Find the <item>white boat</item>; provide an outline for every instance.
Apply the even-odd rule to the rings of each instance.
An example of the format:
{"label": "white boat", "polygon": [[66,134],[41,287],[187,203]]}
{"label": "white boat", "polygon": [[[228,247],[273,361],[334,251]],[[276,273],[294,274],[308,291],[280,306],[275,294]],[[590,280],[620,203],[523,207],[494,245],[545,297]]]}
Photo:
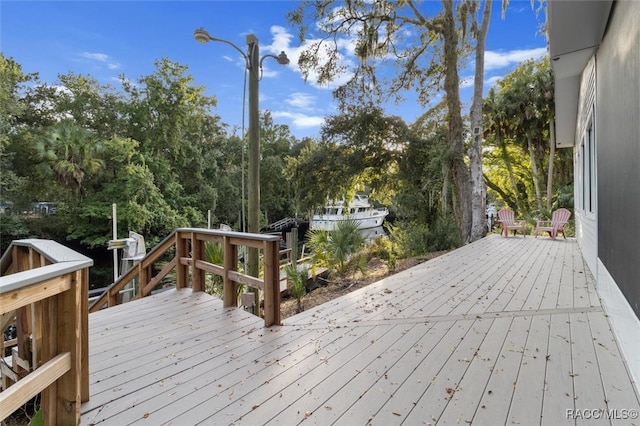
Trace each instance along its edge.
{"label": "white boat", "polygon": [[310,223],[310,230],[334,230],[338,223],[350,219],[355,219],[358,223],[360,229],[368,229],[382,226],[384,219],[389,213],[388,208],[374,208],[370,205],[367,195],[356,195],[352,201],[346,204],[344,200],[332,202],[323,207],[318,209],[312,216]]}

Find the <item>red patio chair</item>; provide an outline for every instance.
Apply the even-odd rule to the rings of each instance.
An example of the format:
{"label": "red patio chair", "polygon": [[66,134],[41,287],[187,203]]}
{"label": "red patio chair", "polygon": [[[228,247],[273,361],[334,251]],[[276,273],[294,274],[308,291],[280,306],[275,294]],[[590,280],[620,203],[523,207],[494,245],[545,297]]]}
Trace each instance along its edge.
{"label": "red patio chair", "polygon": [[509,209],[503,209],[498,212],[498,218],[502,225],[502,233],[506,238],[508,235],[508,231],[512,230],[514,235],[516,235],[518,231],[522,231],[523,237],[526,237],[526,222],[523,220],[515,220],[515,215],[513,211]]}
{"label": "red patio chair", "polygon": [[537,221],[535,232],[537,238],[538,233],[543,232],[547,232],[552,239],[555,239],[560,232],[566,240],[566,236],[564,230],[564,226],[568,221],[571,215],[570,211],[564,208],[557,209],[553,212],[551,221]]}

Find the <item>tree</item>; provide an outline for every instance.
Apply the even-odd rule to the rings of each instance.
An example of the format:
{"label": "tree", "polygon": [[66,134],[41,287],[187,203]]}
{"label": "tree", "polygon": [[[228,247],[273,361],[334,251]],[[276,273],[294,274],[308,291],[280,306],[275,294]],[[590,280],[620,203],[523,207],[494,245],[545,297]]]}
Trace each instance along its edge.
{"label": "tree", "polygon": [[84,180],[94,175],[104,166],[104,162],[99,158],[102,148],[100,141],[88,130],[79,126],[72,121],[65,118],[47,132],[47,139],[41,146],[42,150],[40,154],[42,159],[52,159],[50,165],[55,176],[62,185],[73,193],[75,203],[80,203]]}
{"label": "tree", "polygon": [[[196,213],[188,208],[199,210],[199,217],[191,218],[202,223],[205,210],[216,202],[211,198],[215,191],[209,184],[209,179],[215,171],[210,169],[212,162],[207,162],[216,144],[223,136],[223,129],[219,122],[219,117],[212,115],[211,110],[215,105],[215,98],[204,95],[205,87],[193,85],[193,77],[186,74],[187,67],[164,58],[155,62],[156,68],[155,73],[139,79],[136,87],[122,77],[123,87],[128,100],[121,112],[126,119],[123,136],[136,140],[159,189],[170,206],[176,211],[189,216]],[[199,195],[203,195],[201,204],[198,201]]]}
{"label": "tree", "polygon": [[426,112],[416,120],[411,127],[411,135],[408,140],[408,144],[399,163],[399,170],[397,177],[399,184],[399,189],[395,199],[399,217],[412,223],[423,225],[435,222],[439,218],[451,219],[451,198],[449,194],[451,185],[449,162],[448,128],[446,124],[446,105],[440,104]]}
{"label": "tree", "polygon": [[307,141],[297,156],[288,156],[285,172],[288,180],[293,188],[294,200],[295,198],[298,211],[309,212],[315,207],[324,205],[327,199],[334,199],[341,198],[354,187],[348,163],[349,149],[334,142],[319,142]]}
{"label": "tree", "polygon": [[[550,170],[546,175],[553,179],[553,163],[555,159],[555,150],[550,150],[550,125],[553,115],[553,84],[548,57],[537,62],[532,60],[526,61],[498,82],[498,92],[490,91],[486,104],[489,108],[489,117],[500,131],[498,140],[508,171],[510,166],[505,143],[509,141],[529,157],[530,183],[533,191],[535,207],[539,212],[552,201],[544,202],[542,189],[545,185],[545,169]],[[510,170],[512,186],[516,186],[512,171]],[[553,191],[547,190],[547,197]]]}
{"label": "tree", "polygon": [[[478,3],[470,2],[472,23],[471,28],[476,43],[475,50],[475,61],[474,92],[470,114],[471,118],[472,140],[469,156],[470,160],[472,226],[470,240],[474,241],[484,236],[486,231],[485,221],[486,209],[485,203],[486,199],[486,189],[482,169],[482,155],[483,115],[482,111],[483,103],[484,71],[484,62],[485,44],[491,13],[492,1],[485,1],[484,6],[482,22],[478,25],[475,8]],[[507,0],[503,0],[503,12],[506,6]]]}
{"label": "tree", "polygon": [[344,162],[347,173],[343,179],[350,182],[352,186],[344,188],[347,195],[355,192],[355,186],[366,186],[371,198],[379,201],[388,202],[395,191],[398,162],[407,146],[410,136],[410,130],[406,123],[399,116],[387,116],[380,107],[371,104],[362,106],[350,106],[347,111],[340,114],[327,117],[321,133],[323,141],[331,142],[343,148],[347,157]]}
{"label": "tree", "polygon": [[399,116],[385,116],[380,108],[371,105],[351,108],[349,114],[344,113],[327,117],[326,122],[322,129],[321,142],[307,142],[298,155],[289,157],[286,173],[293,186],[294,198],[307,210],[324,205],[327,199],[351,199],[358,190],[370,193],[371,199],[387,204],[396,190],[398,162],[406,147],[410,132],[408,127]]}
{"label": "tree", "polygon": [[[16,173],[12,165],[15,154],[7,150],[10,143],[10,133],[15,133],[15,127],[17,123],[17,118],[21,115],[25,108],[20,101],[18,92],[22,89],[24,83],[35,80],[37,76],[33,74],[24,74],[20,65],[11,58],[7,58],[0,51],[0,172],[0,193],[3,198],[20,192],[22,180]],[[5,199],[0,199],[0,201],[8,201]]]}
{"label": "tree", "polygon": [[[556,152],[553,139],[553,84],[548,57],[538,61],[526,61],[497,83],[497,90],[493,87],[485,100],[485,119],[488,124],[488,147],[492,149],[485,155],[489,162],[499,159],[508,173],[508,178],[502,186],[496,169],[487,171],[488,184],[499,193],[507,204],[523,213],[531,213],[531,204],[538,213],[551,208],[558,195],[553,191],[571,184],[571,165],[567,161],[568,154],[563,151]],[[547,180],[546,196],[544,196],[545,174]],[[534,194],[530,201],[526,194]]]}
{"label": "tree", "polygon": [[[422,105],[427,104],[434,89],[444,89],[448,113],[448,137],[451,147],[449,161],[456,188],[457,202],[453,204],[462,239],[466,242],[478,238],[479,226],[472,226],[474,219],[479,220],[483,199],[473,205],[476,214],[472,215],[472,196],[483,197],[482,180],[478,175],[480,160],[480,141],[475,145],[473,193],[469,167],[465,164],[464,131],[459,92],[458,64],[466,43],[467,19],[471,16],[477,39],[477,57],[482,58],[491,5],[485,7],[482,25],[478,27],[475,15],[479,3],[475,1],[462,1],[455,9],[453,0],[442,0],[442,11],[430,11],[431,2],[418,4],[412,0],[400,2],[353,0],[343,4],[335,1],[305,1],[294,11],[289,14],[289,19],[299,27],[302,42],[309,32],[308,22],[318,23],[314,29],[322,34],[321,38],[311,41],[300,57],[299,64],[307,77],[315,71],[321,84],[331,81],[348,69],[352,72],[350,79],[335,91],[335,95],[343,106],[353,99],[360,103],[379,102],[385,96],[400,98],[404,90],[415,90]],[[340,47],[351,40],[355,40],[355,53],[359,62],[350,67],[341,60]],[[395,66],[393,76],[387,80],[377,78],[376,70],[392,62]],[[479,100],[475,108],[475,119],[482,117],[476,112],[482,106]],[[482,215],[482,229],[484,229],[484,215]]]}
{"label": "tree", "polygon": [[496,185],[485,174],[485,179],[489,185],[500,192],[502,197],[513,210],[517,212],[523,211],[522,205],[512,164],[512,160],[508,148],[506,138],[508,131],[507,115],[505,109],[503,98],[494,88],[491,88],[485,100],[484,113],[487,124],[486,130],[491,136],[492,141],[498,149],[497,157],[501,159],[507,171],[512,192],[512,196],[510,196]]}
{"label": "tree", "polygon": [[260,118],[261,163],[260,172],[261,209],[268,223],[275,221],[294,214],[292,190],[286,179],[284,178],[287,158],[290,154],[290,150],[295,138],[291,134],[288,126],[274,123],[270,112],[266,111]]}

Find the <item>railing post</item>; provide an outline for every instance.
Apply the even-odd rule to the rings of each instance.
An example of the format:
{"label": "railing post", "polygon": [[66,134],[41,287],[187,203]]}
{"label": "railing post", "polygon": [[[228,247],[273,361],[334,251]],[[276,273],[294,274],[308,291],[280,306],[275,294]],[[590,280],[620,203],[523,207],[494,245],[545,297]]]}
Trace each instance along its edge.
{"label": "railing post", "polygon": [[223,279],[223,303],[225,307],[237,307],[237,283],[229,278],[228,271],[237,271],[237,246],[231,244],[231,238],[226,235],[223,239],[223,245],[224,267],[225,271]]}
{"label": "railing post", "polygon": [[204,272],[200,268],[196,267],[196,262],[199,260],[203,260],[204,256],[204,241],[198,239],[196,232],[191,232],[192,250],[192,272],[193,280],[192,291],[197,292],[201,292],[205,290],[205,276]]}
{"label": "railing post", "polygon": [[143,289],[149,284],[150,280],[150,265],[144,267],[144,262],[140,261],[136,266],[138,269],[138,297],[144,297],[143,293]]}
{"label": "railing post", "polygon": [[179,289],[186,288],[188,285],[188,265],[184,265],[181,263],[181,259],[187,257],[188,254],[187,249],[187,240],[181,236],[181,232],[176,232],[176,288]]}
{"label": "railing post", "polygon": [[281,321],[280,314],[280,294],[279,271],[279,246],[278,241],[264,241],[264,310],[265,326],[279,325]]}
{"label": "railing post", "polygon": [[89,401],[90,396],[89,377],[89,336],[88,305],[89,269],[85,268],[81,270],[81,294],[80,298],[81,306],[81,310],[80,314],[81,318],[81,401],[84,402]]}
{"label": "railing post", "polygon": [[[57,355],[58,341],[57,335],[58,321],[58,310],[56,298],[42,299],[43,316],[48,320],[42,324],[42,329],[43,335],[47,337],[43,340],[43,344],[41,352],[43,364],[52,359]],[[44,423],[46,425],[56,424],[57,387],[55,384],[49,386],[42,391],[42,401],[41,405]]]}
{"label": "railing post", "polygon": [[82,320],[81,316],[82,294],[82,271],[75,271],[71,281],[71,288],[57,296],[57,313],[58,321],[57,328],[58,354],[69,352],[71,356],[71,369],[58,380],[57,384],[56,425],[70,425],[79,424],[81,404],[81,370],[82,344],[81,340],[82,332],[81,328]]}

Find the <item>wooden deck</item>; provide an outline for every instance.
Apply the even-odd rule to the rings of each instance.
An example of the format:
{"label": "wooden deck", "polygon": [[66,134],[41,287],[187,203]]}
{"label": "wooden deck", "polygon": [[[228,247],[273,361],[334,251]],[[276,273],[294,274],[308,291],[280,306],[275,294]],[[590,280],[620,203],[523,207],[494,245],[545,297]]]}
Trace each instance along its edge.
{"label": "wooden deck", "polygon": [[[218,299],[188,290],[170,291],[90,315],[90,401],[82,405],[82,425],[298,424],[381,425],[465,424],[486,425],[639,424],[623,410],[640,410],[640,402],[576,242],[543,238],[502,237],[494,235],[283,321],[284,325],[265,328],[262,320],[237,309],[224,309]],[[572,419],[587,414],[600,419]]]}

